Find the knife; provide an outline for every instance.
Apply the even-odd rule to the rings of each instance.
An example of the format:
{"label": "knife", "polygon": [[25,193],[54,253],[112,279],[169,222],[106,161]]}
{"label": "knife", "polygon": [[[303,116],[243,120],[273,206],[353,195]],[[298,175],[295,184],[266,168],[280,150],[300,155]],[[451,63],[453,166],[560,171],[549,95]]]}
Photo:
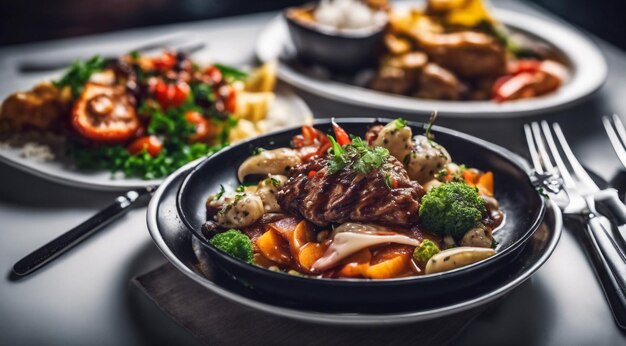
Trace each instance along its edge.
{"label": "knife", "polygon": [[127,212],[142,196],[150,195],[156,190],[156,186],[149,186],[142,189],[128,191],[123,195],[116,197],[114,202],[74,228],[59,236],[23,258],[14,265],[12,270],[13,274],[19,278],[27,276],[52,261],[104,227]]}

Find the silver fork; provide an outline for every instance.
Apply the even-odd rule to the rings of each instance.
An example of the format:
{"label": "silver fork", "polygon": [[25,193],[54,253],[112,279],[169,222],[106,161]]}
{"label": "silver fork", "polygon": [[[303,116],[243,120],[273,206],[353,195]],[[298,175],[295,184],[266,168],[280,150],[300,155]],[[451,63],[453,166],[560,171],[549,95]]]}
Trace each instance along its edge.
{"label": "silver fork", "polygon": [[611,117],[607,116],[603,116],[602,121],[611,143],[613,147],[616,154],[625,168],[626,166],[626,130],[620,118],[615,113]]}
{"label": "silver fork", "polygon": [[[589,253],[593,258],[596,274],[599,279],[616,321],[620,328],[626,329],[626,259],[612,236],[611,224],[608,219],[597,212],[595,207],[596,201],[616,203],[621,204],[614,189],[600,190],[576,158],[573,153],[558,123],[553,123],[551,127],[546,121],[524,124],[524,129],[533,165],[536,173],[543,174],[551,174],[561,179],[565,197],[550,191],[550,197],[553,198],[566,215],[582,218],[586,224],[584,236]],[[610,208],[619,208],[618,205]]]}

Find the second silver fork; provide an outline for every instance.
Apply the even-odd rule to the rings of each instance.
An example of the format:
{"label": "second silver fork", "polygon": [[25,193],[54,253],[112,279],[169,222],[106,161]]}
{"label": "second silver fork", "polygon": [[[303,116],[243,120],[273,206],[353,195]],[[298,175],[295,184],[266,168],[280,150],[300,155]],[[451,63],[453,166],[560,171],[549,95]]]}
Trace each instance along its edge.
{"label": "second silver fork", "polygon": [[[596,274],[602,286],[614,316],[616,322],[622,329],[626,329],[626,259],[612,235],[611,225],[608,219],[597,212],[595,206],[597,200],[605,203],[612,209],[622,213],[626,208],[619,200],[616,190],[612,189],[600,190],[592,179],[575,157],[559,125],[554,122],[551,127],[545,120],[540,124],[536,122],[524,125],[524,129],[533,165],[536,173],[552,175],[562,179],[562,186],[566,196],[559,194],[549,193],[566,215],[575,216],[584,219],[586,226],[584,233],[587,247],[595,262]],[[624,237],[626,233],[619,232],[619,237]]]}

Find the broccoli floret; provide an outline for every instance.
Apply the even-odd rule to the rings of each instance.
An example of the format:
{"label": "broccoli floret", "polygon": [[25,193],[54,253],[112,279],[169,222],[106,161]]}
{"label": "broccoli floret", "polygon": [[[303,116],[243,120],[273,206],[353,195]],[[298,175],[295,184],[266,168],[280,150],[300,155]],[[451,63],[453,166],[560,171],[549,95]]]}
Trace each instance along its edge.
{"label": "broccoli floret", "polygon": [[234,257],[249,263],[253,260],[253,254],[252,243],[249,237],[238,230],[234,229],[230,229],[225,232],[215,235],[209,242],[216,247],[224,251]]}
{"label": "broccoli floret", "polygon": [[482,218],[486,211],[484,203],[480,197],[476,188],[460,182],[449,182],[441,185],[430,190],[422,199],[420,209],[420,218],[422,223],[429,231],[442,236],[449,235],[458,240]]}
{"label": "broccoli floret", "polygon": [[425,239],[419,246],[414,249],[413,258],[417,264],[424,265],[427,263],[430,258],[440,252],[440,250],[436,244],[429,239]]}

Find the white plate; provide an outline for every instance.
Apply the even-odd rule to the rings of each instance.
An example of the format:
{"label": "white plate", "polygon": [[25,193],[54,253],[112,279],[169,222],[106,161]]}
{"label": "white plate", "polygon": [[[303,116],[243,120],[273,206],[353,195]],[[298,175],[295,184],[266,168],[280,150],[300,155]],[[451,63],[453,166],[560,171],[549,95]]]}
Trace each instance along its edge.
{"label": "white plate", "polygon": [[479,289],[475,289],[467,298],[453,301],[444,301],[432,307],[415,310],[381,314],[351,313],[343,313],[293,308],[272,299],[261,298],[250,291],[216,276],[216,268],[191,233],[179,219],[176,206],[176,197],[180,184],[194,164],[189,164],[171,175],[166,180],[157,190],[150,202],[147,212],[147,223],[150,234],[160,251],[175,267],[188,277],[209,290],[225,298],[251,308],[275,315],[307,322],[325,324],[349,326],[385,326],[406,324],[433,319],[464,311],[484,305],[497,299],[510,292],[532,276],[550,257],[559,241],[562,229],[562,218],[558,207],[551,201],[547,201],[548,209],[542,226],[528,242],[521,254],[510,265],[503,277],[497,279],[493,277]]}
{"label": "white plate", "polygon": [[[25,158],[22,153],[22,148],[3,145],[0,149],[0,161],[29,173],[54,182],[88,189],[103,190],[122,190],[143,187],[162,183],[163,179],[151,180],[145,180],[138,178],[126,178],[119,174],[114,176],[108,171],[85,172],[73,168],[70,163],[63,159],[63,145],[56,149],[54,161],[41,161]],[[283,123],[282,127],[297,126],[312,119],[312,112],[302,99],[285,86],[279,86],[276,90],[276,98],[273,105],[268,114],[268,119],[277,120]]]}
{"label": "white plate", "polygon": [[[522,13],[499,9],[494,9],[494,16],[511,29],[531,37],[538,37],[561,52],[567,58],[571,67],[569,80],[558,90],[551,94],[531,99],[497,103],[489,101],[447,101],[429,100],[380,92],[352,85],[329,80],[324,80],[303,74],[282,59],[286,56],[292,55],[293,49],[286,24],[281,14],[273,19],[262,31],[257,42],[256,49],[257,57],[263,62],[278,60],[278,78],[299,88],[326,98],[366,107],[416,113],[429,113],[437,109],[440,116],[475,117],[487,118],[492,117],[508,117],[526,115],[564,106],[591,94],[603,84],[607,74],[607,67],[603,56],[597,47],[579,32],[568,27]],[[416,3],[394,5],[400,9]]]}

